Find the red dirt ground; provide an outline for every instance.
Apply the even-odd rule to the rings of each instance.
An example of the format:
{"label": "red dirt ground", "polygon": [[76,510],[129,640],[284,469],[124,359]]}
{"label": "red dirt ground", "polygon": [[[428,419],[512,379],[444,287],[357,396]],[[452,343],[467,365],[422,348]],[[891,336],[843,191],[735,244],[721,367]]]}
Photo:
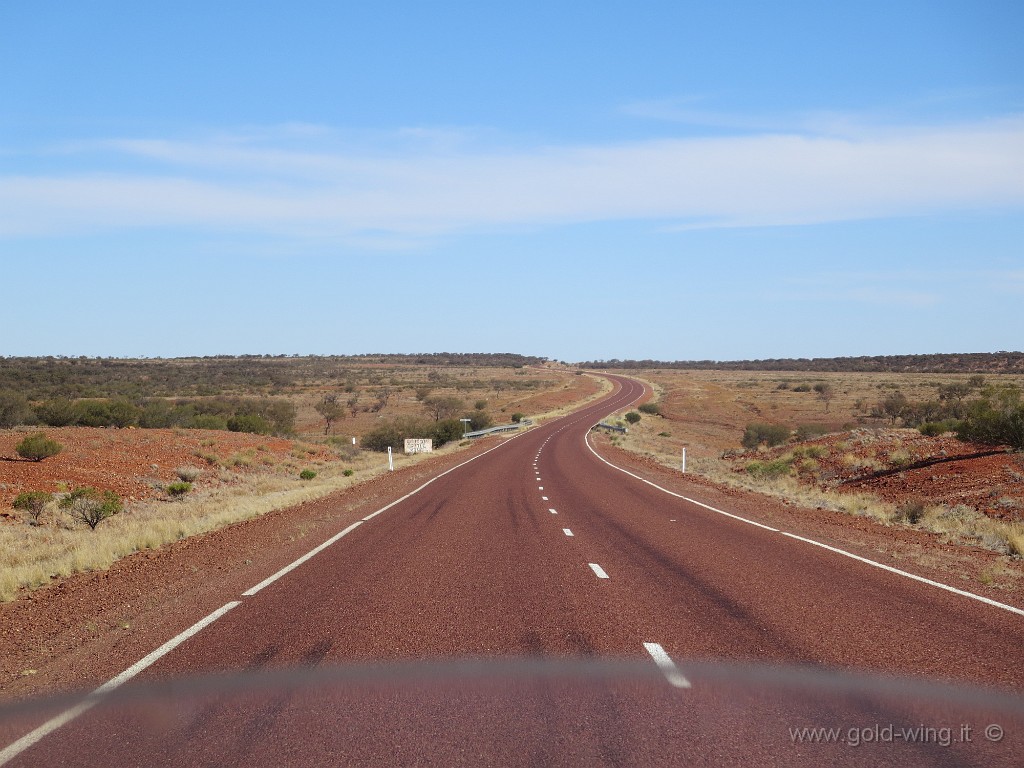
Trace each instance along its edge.
{"label": "red dirt ground", "polygon": [[[1009,521],[1024,521],[1024,455],[1002,452],[991,455],[994,447],[963,442],[951,436],[927,437],[915,430],[885,428],[881,429],[856,429],[850,432],[828,435],[798,445],[822,447],[828,454],[814,458],[819,467],[812,472],[800,472],[801,479],[827,487],[870,492],[894,503],[921,501],[928,504],[953,506],[959,504],[967,505],[993,518]],[[776,458],[792,450],[797,446],[787,445],[757,454],[756,458]],[[743,455],[737,471],[741,471],[756,456],[750,452]]]}
{"label": "red dirt ground", "polygon": [[175,469],[187,465],[203,468],[205,484],[216,483],[216,471],[197,453],[212,454],[225,461],[238,452],[253,451],[276,462],[289,455],[294,445],[294,441],[253,434],[200,430],[65,427],[44,429],[45,434],[63,445],[62,453],[39,462],[26,461],[17,456],[15,446],[29,432],[24,430],[0,430],[0,517],[11,514],[11,502],[18,493],[31,490],[55,492],[61,489],[86,485],[105,490],[113,490],[128,502],[162,495],[159,485],[176,480]]}

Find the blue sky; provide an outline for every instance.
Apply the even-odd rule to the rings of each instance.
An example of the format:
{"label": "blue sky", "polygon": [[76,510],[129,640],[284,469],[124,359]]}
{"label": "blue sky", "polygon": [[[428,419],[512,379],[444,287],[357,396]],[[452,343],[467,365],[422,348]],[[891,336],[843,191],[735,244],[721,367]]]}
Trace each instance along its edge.
{"label": "blue sky", "polygon": [[1020,2],[698,3],[426,3],[48,2],[0,4],[0,355],[176,356],[197,354],[512,351],[573,361],[610,358],[717,359],[1020,350],[1024,336],[1024,10]]}

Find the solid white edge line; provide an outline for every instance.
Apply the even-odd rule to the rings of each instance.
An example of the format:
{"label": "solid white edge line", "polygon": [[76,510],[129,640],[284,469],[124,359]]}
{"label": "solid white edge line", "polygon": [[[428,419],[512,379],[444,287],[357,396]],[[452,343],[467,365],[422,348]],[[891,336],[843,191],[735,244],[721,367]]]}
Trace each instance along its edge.
{"label": "solid white edge line", "polygon": [[89,694],[84,701],[54,717],[0,751],[0,766],[5,764],[46,736],[73,720],[99,703],[104,694],[109,693],[135,676],[182,643],[193,636],[242,602],[232,601],[219,608],[158,648]]}
{"label": "solid white edge line", "polygon": [[589,441],[589,429],[585,436],[585,443],[593,455],[607,465],[665,493],[714,512],[763,529],[781,534],[850,558],[889,572],[998,608],[1024,617],[1024,610],[1007,604],[936,581],[866,558],[838,548],[834,547],[751,520],[747,518],[724,511],[669,490],[612,463],[597,453]]}
{"label": "solid white edge line", "polygon": [[660,644],[644,642],[643,646],[651,656],[670,684],[679,688],[691,688],[691,684],[679,669],[668,654],[664,650]]}
{"label": "solid white edge line", "polygon": [[613,468],[665,493],[714,512],[772,532],[780,532],[779,529],[721,510],[664,488],[623,468],[613,464],[598,454],[589,443],[589,431],[585,437],[585,442],[589,450],[601,461]]}
{"label": "solid white edge line", "polygon": [[603,579],[607,579],[611,578],[608,575],[600,565],[595,563],[588,563],[589,566],[598,578]]}
{"label": "solid white edge line", "polygon": [[1001,603],[992,599],[966,591],[890,566],[869,559],[814,540],[784,531],[779,531],[783,535],[825,549],[832,552],[907,578],[972,599],[1024,616],[1024,610],[1010,605]]}
{"label": "solid white edge line", "polygon": [[304,563],[320,552],[335,543],[364,522],[363,520],[359,520],[305,554],[269,577],[242,593],[246,597],[252,596]]}

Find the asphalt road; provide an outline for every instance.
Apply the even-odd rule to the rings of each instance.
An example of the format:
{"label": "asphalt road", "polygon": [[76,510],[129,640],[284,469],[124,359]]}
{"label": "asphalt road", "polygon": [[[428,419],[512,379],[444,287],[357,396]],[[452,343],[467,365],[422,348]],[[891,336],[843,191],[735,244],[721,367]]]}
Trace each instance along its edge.
{"label": "asphalt road", "polygon": [[[1024,691],[1024,616],[844,555],[781,531],[684,500],[608,466],[588,444],[589,429],[600,417],[637,399],[644,390],[633,380],[616,378],[617,392],[582,411],[518,435],[361,522],[283,575],[233,598],[215,617],[132,675],[144,689],[125,700],[100,704],[4,753],[10,765],[453,765],[827,764],[1024,765],[1024,716],[1019,698],[950,700],[943,688],[837,686],[831,670],[856,670],[928,680],[963,680],[1008,691]],[[793,728],[835,727],[840,744],[801,743]],[[255,671],[302,670],[299,677],[253,683]],[[768,672],[706,665],[701,661],[768,664]],[[175,680],[234,673],[191,687]],[[600,666],[608,659],[629,661],[628,669]],[[771,671],[795,667],[803,671],[787,678]],[[463,668],[466,659],[495,663]]]}

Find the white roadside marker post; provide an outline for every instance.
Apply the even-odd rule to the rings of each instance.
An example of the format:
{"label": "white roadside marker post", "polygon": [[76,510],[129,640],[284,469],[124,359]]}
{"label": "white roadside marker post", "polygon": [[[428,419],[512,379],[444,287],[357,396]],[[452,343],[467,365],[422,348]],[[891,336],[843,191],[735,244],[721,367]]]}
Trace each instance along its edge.
{"label": "white roadside marker post", "polygon": [[681,469],[682,473],[686,473],[686,447],[682,447]]}
{"label": "white roadside marker post", "polygon": [[393,471],[394,469],[392,453],[392,449],[391,446],[388,446],[388,457],[389,471]]}

